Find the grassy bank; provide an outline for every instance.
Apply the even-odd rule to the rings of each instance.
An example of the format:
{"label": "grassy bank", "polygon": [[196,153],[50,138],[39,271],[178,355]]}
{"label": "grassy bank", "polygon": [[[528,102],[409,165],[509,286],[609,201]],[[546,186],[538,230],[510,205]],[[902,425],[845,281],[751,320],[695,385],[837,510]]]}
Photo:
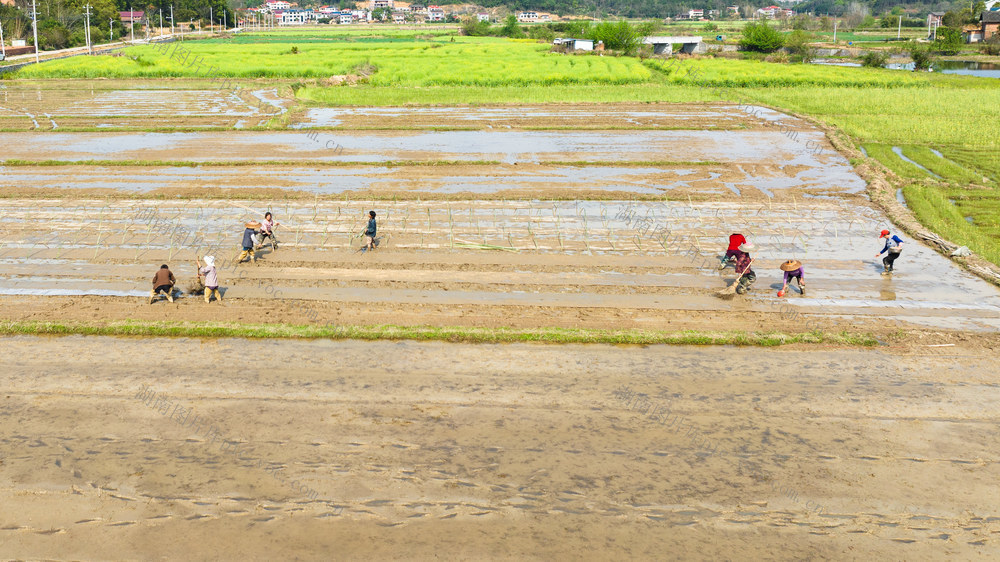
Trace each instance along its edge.
{"label": "grassy bank", "polygon": [[140,322],[134,321],[111,323],[63,323],[14,321],[0,323],[0,335],[68,335],[217,338],[224,337],[248,338],[398,340],[439,341],[470,343],[519,343],[523,342],[632,345],[726,345],[771,347],[792,344],[827,344],[869,347],[877,345],[878,341],[870,334],[843,332],[835,333],[818,331],[796,334],[773,332],[711,332],[689,331],[670,332],[631,330],[592,330],[549,328],[523,330],[506,328],[403,326],[388,325],[372,326],[334,326],[267,324]]}

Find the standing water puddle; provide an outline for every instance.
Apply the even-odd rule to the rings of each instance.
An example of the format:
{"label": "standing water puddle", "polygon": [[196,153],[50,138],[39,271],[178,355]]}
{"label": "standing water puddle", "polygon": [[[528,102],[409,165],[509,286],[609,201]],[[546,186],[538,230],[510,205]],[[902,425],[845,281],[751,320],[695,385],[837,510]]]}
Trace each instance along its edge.
{"label": "standing water puddle", "polygon": [[905,156],[903,153],[901,148],[896,146],[892,146],[892,151],[905,161],[914,165],[932,176],[936,178],[941,179],[941,177],[920,164]]}

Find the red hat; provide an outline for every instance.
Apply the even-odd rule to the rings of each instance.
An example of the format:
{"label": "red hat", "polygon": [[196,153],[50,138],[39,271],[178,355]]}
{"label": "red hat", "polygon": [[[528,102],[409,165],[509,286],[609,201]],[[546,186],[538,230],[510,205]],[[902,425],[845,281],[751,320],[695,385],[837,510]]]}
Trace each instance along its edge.
{"label": "red hat", "polygon": [[888,230],[882,230],[879,239],[887,237],[890,235],[890,231]]}

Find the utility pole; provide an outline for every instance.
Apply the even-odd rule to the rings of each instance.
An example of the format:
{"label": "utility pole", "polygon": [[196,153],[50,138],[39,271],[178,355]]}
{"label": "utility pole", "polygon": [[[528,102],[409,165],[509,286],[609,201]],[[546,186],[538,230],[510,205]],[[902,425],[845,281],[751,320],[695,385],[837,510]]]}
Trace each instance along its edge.
{"label": "utility pole", "polygon": [[836,43],[837,29],[838,23],[835,19],[834,26],[834,30],[833,41],[835,45]]}
{"label": "utility pole", "polygon": [[225,32],[228,28],[228,23],[227,14],[225,10],[224,9],[223,26],[223,32]]}
{"label": "utility pole", "polygon": [[2,21],[0,21],[0,58],[6,59],[5,58],[6,56],[5,51],[5,47],[3,37]]}
{"label": "utility pole", "polygon": [[129,8],[130,38],[130,42],[134,45],[134,12],[132,11],[132,7],[130,4]]}
{"label": "utility pole", "polygon": [[162,8],[160,8],[159,11],[159,30],[158,35],[162,36],[162,29],[163,25]]}
{"label": "utility pole", "polygon": [[32,0],[32,21],[34,41],[36,60],[36,64],[39,63],[38,43],[37,24],[37,17],[36,4],[35,0]]}
{"label": "utility pole", "polygon": [[172,6],[171,4],[170,9],[171,33],[170,34],[172,37],[174,33],[174,24],[175,26],[173,11],[173,4]]}
{"label": "utility pole", "polygon": [[210,33],[214,34],[214,23],[213,8],[214,7],[210,6]]}
{"label": "utility pole", "polygon": [[91,6],[88,4],[84,6],[86,10],[85,14],[86,18],[85,38],[87,45],[89,54],[93,55],[93,50],[91,41],[90,28],[90,10]]}

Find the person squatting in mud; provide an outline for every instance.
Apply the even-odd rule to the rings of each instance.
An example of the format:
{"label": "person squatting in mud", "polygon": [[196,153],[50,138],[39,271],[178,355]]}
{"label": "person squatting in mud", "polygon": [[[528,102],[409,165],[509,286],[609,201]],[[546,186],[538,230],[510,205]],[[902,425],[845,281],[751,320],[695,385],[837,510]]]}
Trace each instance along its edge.
{"label": "person squatting in mud", "polygon": [[160,293],[164,294],[169,302],[173,303],[173,293],[176,280],[173,274],[169,269],[168,264],[162,264],[160,268],[154,275],[152,279],[152,284],[153,288],[150,295],[149,304],[153,304]]}

